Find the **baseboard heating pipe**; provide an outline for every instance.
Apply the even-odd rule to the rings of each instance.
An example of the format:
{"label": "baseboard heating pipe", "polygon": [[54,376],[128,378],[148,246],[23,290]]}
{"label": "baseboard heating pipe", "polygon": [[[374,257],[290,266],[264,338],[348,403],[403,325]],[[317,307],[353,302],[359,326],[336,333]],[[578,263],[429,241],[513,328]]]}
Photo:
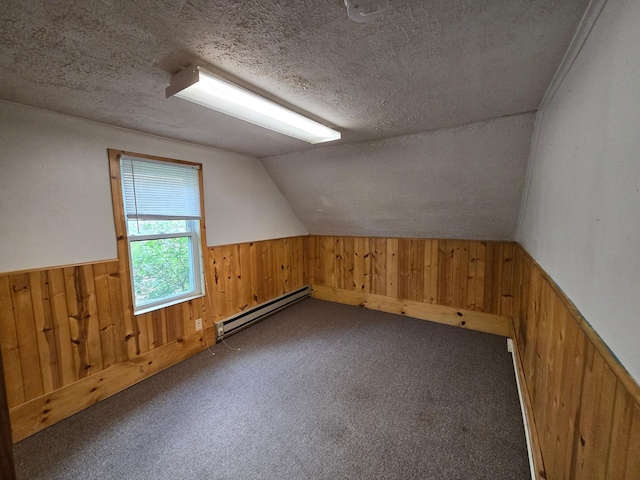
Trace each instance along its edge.
{"label": "baseboard heating pipe", "polygon": [[524,427],[530,468],[531,478],[533,480],[537,480],[533,458],[530,426],[523,396],[522,387],[519,377],[517,361],[515,355],[517,354],[513,346],[513,342],[511,338],[507,338],[507,350],[511,353],[516,381],[518,394],[520,403]]}
{"label": "baseboard heating pipe", "polygon": [[302,300],[310,296],[311,292],[310,285],[305,286],[272,299],[263,303],[214,323],[216,334],[216,342],[236,333],[241,330]]}

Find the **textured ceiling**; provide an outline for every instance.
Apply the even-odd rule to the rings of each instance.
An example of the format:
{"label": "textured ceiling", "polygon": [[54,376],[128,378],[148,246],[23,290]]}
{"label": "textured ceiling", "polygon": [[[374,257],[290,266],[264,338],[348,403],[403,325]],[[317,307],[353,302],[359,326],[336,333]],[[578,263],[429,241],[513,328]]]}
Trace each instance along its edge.
{"label": "textured ceiling", "polygon": [[344,132],[342,143],[374,140],[444,128],[537,109],[589,0],[390,0],[389,12],[372,24],[358,24],[348,19],[343,0],[287,0],[235,1],[173,0],[30,1],[3,0],[0,16],[0,98],[150,133],[264,157],[315,148],[307,144],[236,120],[179,99],[164,99],[164,90],[172,73],[192,62],[212,69]]}

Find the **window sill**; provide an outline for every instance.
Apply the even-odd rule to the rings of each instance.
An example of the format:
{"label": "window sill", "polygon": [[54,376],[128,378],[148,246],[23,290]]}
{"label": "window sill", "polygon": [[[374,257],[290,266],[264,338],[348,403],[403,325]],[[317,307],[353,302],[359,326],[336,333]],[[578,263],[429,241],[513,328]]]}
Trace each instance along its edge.
{"label": "window sill", "polygon": [[204,293],[197,293],[189,296],[182,297],[168,301],[161,304],[145,307],[137,309],[134,308],[134,315],[141,315],[172,306],[181,303],[193,300],[199,298],[204,297]]}

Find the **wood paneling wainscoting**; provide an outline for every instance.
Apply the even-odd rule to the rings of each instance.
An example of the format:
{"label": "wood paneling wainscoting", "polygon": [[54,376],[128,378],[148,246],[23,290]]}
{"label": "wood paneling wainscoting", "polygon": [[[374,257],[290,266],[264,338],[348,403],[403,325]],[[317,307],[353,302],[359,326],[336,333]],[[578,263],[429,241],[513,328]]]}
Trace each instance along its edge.
{"label": "wood paneling wainscoting", "polygon": [[[365,307],[513,337],[533,436],[534,458],[537,478],[550,480],[599,479],[640,479],[640,388],[612,354],[597,334],[553,281],[519,245],[511,242],[487,242],[483,241],[312,236],[309,240],[309,278],[316,298]],[[509,319],[506,328],[501,319]]]}
{"label": "wood paneling wainscoting", "polygon": [[279,239],[278,241],[263,241],[213,247],[209,249],[209,267],[206,271],[208,288],[214,305],[213,320],[217,321],[304,286],[308,284],[306,252],[308,240],[306,236]]}
{"label": "wood paneling wainscoting", "polygon": [[514,272],[514,298],[512,315],[519,356],[522,367],[535,421],[543,464],[537,473],[538,478],[570,480],[579,479],[607,479],[611,480],[640,479],[640,387],[620,364],[594,330],[555,283],[522,247],[518,246],[515,253]]}
{"label": "wood paneling wainscoting", "polygon": [[[213,342],[213,321],[231,315],[307,284],[305,249],[306,237],[294,237],[209,248],[204,254],[209,295],[141,315],[132,315],[128,271],[123,273],[118,260],[24,272],[0,274],[0,346],[2,350],[8,404],[10,411],[13,440],[18,441],[206,348],[205,330]],[[203,317],[205,331],[195,332],[195,320]]]}
{"label": "wood paneling wainscoting", "polygon": [[519,245],[509,242],[314,236],[269,240],[209,248],[204,254],[208,296],[142,315],[133,315],[124,285],[118,260],[24,272],[0,274],[0,337],[14,442],[20,440],[206,348],[207,338],[195,330],[195,319],[203,318],[211,336],[213,322],[311,283],[317,298],[352,304],[514,337],[516,349],[538,446],[537,476],[541,479],[640,479],[640,389],[561,290]]}
{"label": "wood paneling wainscoting", "polygon": [[511,311],[512,295],[513,260],[516,244],[512,242],[492,242],[484,241],[324,236],[309,236],[309,272],[311,284],[429,303],[476,311],[499,314]]}
{"label": "wood paneling wainscoting", "polygon": [[309,236],[309,277],[314,297],[425,319],[506,336],[510,336],[511,330],[510,314],[513,298],[513,259],[516,246],[513,242],[489,242],[485,241],[327,236]]}

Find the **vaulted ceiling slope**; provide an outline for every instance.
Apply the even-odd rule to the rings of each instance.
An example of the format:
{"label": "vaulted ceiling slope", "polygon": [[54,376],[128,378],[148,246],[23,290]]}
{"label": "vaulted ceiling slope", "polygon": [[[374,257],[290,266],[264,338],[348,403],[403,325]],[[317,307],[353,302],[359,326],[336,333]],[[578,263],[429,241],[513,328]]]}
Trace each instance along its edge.
{"label": "vaulted ceiling slope", "polygon": [[376,141],[324,147],[318,149],[262,159],[263,164],[308,231],[313,234],[500,240],[513,240],[515,235],[535,117],[533,112],[495,119],[462,127]]}
{"label": "vaulted ceiling slope", "polygon": [[213,112],[179,99],[164,99],[164,89],[173,73],[191,62],[205,66],[343,131],[343,143],[374,140],[440,129],[536,110],[589,0],[390,0],[388,13],[371,24],[359,24],[348,19],[343,0],[284,1],[280,0],[211,1],[199,0],[60,0],[53,2],[25,0],[4,0],[0,17],[0,98],[158,135],[263,157],[310,149],[310,145]]}

